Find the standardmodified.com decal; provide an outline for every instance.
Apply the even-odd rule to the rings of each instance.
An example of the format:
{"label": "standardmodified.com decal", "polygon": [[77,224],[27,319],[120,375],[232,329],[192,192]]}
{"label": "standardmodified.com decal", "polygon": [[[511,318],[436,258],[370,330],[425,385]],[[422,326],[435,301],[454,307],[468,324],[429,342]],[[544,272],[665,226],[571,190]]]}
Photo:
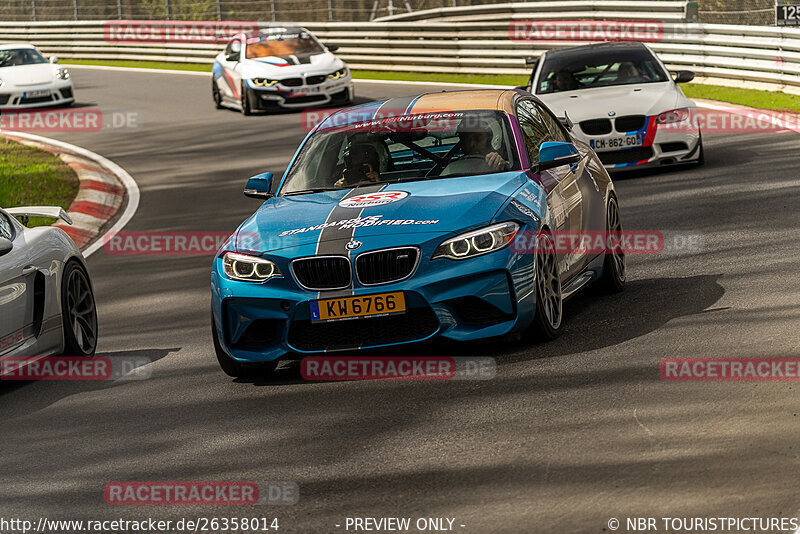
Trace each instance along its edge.
{"label": "standardmodified.com decal", "polygon": [[440,220],[388,219],[382,219],[383,215],[369,215],[371,216],[361,217],[337,221],[326,222],[315,226],[284,231],[279,234],[279,237],[320,230],[331,227],[336,227],[341,230],[364,227],[391,225],[430,225],[437,224]]}

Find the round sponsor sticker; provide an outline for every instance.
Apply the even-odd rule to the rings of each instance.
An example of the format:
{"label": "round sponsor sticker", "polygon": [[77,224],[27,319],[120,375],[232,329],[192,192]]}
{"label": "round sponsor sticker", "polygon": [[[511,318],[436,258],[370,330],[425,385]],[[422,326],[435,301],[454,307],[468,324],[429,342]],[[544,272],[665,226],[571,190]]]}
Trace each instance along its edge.
{"label": "round sponsor sticker", "polygon": [[410,194],[404,191],[384,191],[350,197],[340,201],[338,205],[344,208],[363,208],[383,205],[401,200]]}

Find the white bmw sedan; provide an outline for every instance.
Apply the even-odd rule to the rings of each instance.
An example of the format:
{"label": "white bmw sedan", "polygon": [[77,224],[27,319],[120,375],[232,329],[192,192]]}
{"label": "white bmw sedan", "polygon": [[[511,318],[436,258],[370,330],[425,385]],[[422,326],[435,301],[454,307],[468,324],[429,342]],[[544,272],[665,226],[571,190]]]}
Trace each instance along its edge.
{"label": "white bmw sedan", "polygon": [[49,61],[32,45],[20,44],[0,45],[0,109],[25,109],[39,107],[61,105],[71,105],[74,101],[74,90],[68,69],[58,65],[56,57],[51,57]]}
{"label": "white bmw sedan", "polygon": [[240,34],[233,38],[222,53],[217,56],[213,66],[212,95],[216,108],[227,107],[240,110],[243,114],[248,115],[255,111],[267,111],[282,108],[299,108],[331,104],[344,106],[352,103],[354,95],[350,71],[346,64],[333,54],[337,47],[323,45],[304,28],[273,27],[261,30],[255,35]]}
{"label": "white bmw sedan", "polygon": [[647,46],[641,43],[602,43],[549,51],[536,60],[529,60],[534,66],[528,88],[561,117],[565,112],[574,124],[572,134],[592,147],[608,170],[616,171],[675,164],[702,164],[704,158],[701,132],[696,120],[696,105],[685,96],[677,84],[690,81],[695,77],[691,71],[678,71],[673,78],[665,66]]}

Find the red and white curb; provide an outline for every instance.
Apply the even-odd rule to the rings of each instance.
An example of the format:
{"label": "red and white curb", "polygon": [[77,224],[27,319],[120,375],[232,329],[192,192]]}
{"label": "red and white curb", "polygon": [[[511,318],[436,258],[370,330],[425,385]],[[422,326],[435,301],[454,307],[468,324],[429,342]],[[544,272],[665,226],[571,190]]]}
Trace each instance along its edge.
{"label": "red and white curb", "polygon": [[[78,194],[67,211],[73,222],[72,226],[60,220],[54,225],[65,231],[82,251],[84,256],[87,257],[103,246],[103,236],[109,233],[119,232],[132,218],[138,207],[140,196],[137,184],[127,172],[115,163],[97,154],[77,146],[36,135],[18,132],[8,132],[2,134],[8,138],[55,154],[74,170],[80,181]],[[123,213],[110,228],[109,222],[114,219],[124,204]]]}

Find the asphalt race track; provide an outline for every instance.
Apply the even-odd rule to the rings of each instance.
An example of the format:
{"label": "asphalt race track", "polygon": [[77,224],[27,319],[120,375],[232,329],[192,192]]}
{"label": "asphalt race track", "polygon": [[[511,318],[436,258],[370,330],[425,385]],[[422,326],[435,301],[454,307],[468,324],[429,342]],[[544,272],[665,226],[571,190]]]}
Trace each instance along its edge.
{"label": "asphalt race track", "polygon": [[[604,532],[611,517],[790,517],[798,513],[797,468],[800,451],[800,388],[796,382],[666,382],[659,377],[659,361],[666,357],[797,357],[800,320],[800,177],[796,168],[800,136],[793,132],[704,135],[707,163],[703,168],[644,173],[616,180],[625,228],[703,234],[700,250],[629,257],[628,289],[617,296],[582,295],[567,304],[564,336],[549,344],[491,343],[415,349],[411,354],[487,355],[497,358],[497,378],[486,381],[378,381],[315,383],[300,380],[296,366],[283,367],[274,381],[234,381],[222,373],[213,354],[209,322],[211,256],[121,256],[99,251],[88,260],[98,303],[101,355],[143,356],[154,360],[150,380],[105,382],[34,382],[1,386],[0,395],[0,499],[5,517],[61,519],[279,517],[282,532],[341,532],[346,517],[451,517],[462,533]],[[281,174],[304,135],[301,112],[249,117],[212,107],[209,78],[188,75],[100,71],[73,69],[79,105],[139,112],[142,128],[52,136],[107,156],[131,173],[141,187],[141,204],[127,231],[231,231],[259,205],[241,194],[246,178],[267,169]],[[301,487],[299,504],[279,507],[109,506],[102,499],[107,481],[221,480],[294,481]],[[417,93],[437,87],[357,83],[359,101]]]}

